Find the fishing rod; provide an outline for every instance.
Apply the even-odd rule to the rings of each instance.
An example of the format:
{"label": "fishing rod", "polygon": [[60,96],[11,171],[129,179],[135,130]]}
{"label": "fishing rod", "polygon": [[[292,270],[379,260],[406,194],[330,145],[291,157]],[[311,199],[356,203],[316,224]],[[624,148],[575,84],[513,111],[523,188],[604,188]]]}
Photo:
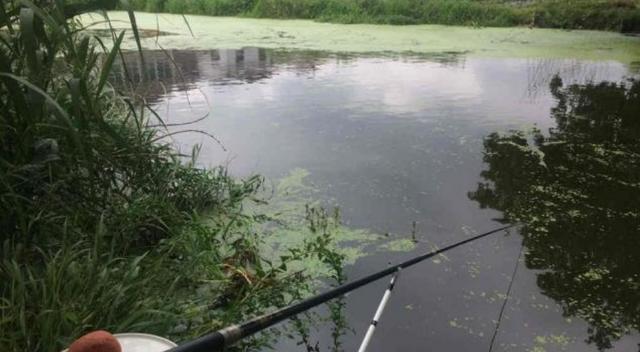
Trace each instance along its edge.
{"label": "fishing rod", "polygon": [[242,339],[272,326],[286,319],[324,303],[391,274],[458,247],[516,226],[517,223],[492,230],[436,250],[415,257],[398,264],[351,282],[344,284],[333,289],[288,306],[252,319],[239,325],[232,325],[166,351],[167,352],[205,352],[220,351]]}
{"label": "fishing rod", "polygon": [[391,280],[377,308],[372,321],[358,350],[358,352],[366,352],[366,351],[375,331],[376,327],[389,300],[397,279],[399,276],[401,268],[399,269],[394,276],[392,276]]}

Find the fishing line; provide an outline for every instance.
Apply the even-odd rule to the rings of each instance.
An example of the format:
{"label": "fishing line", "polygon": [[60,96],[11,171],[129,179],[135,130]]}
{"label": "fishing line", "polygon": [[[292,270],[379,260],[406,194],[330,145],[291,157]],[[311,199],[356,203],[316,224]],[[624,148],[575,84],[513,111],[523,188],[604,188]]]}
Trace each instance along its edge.
{"label": "fishing line", "polygon": [[489,352],[492,352],[494,345],[495,339],[499,330],[505,308],[510,296],[512,288],[519,265],[523,250],[524,246],[524,241],[522,241],[520,247],[519,254],[514,267],[510,282],[507,289],[506,296],[501,307],[494,331],[491,340],[489,348]]}

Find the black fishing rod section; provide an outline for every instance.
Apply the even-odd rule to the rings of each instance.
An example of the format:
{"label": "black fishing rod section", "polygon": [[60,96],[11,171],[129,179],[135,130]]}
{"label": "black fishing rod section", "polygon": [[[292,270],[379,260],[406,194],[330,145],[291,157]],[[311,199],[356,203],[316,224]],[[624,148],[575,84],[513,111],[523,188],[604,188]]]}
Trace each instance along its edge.
{"label": "black fishing rod section", "polygon": [[272,326],[280,322],[354,290],[375,281],[395,273],[399,270],[407,268],[440,254],[469,243],[516,226],[515,224],[498,228],[450,245],[434,251],[423,254],[354,281],[344,284],[333,289],[264,315],[252,319],[239,325],[233,325],[209,334],[166,351],[167,352],[209,352],[220,351],[242,339]]}

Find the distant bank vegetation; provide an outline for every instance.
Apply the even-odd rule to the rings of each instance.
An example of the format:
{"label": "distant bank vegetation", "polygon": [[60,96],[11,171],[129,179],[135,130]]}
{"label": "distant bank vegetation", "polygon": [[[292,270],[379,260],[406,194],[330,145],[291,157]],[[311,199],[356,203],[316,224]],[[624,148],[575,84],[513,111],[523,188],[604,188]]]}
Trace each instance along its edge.
{"label": "distant bank vegetation", "polygon": [[527,26],[551,28],[612,30],[626,32],[640,32],[640,0],[131,0],[134,8],[141,11],[179,13],[218,16],[243,16],[263,18],[288,18],[311,19],[322,21],[344,23],[413,24],[432,24],[490,26]]}

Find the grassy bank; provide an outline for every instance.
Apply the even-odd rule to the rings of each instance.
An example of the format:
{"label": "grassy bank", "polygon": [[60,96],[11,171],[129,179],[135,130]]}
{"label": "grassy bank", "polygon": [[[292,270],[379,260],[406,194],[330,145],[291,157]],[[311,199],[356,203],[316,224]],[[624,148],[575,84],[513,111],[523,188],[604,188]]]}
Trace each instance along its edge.
{"label": "grassy bank", "polygon": [[[229,176],[225,169],[201,170],[171,147],[169,130],[155,120],[143,99],[132,94],[138,82],[129,79],[130,91],[118,92],[107,81],[114,64],[124,56],[120,48],[125,32],[113,31],[113,42],[105,46],[99,37],[91,37],[69,18],[70,13],[53,1],[28,2],[3,2],[0,9],[0,241],[0,345],[3,351],[61,351],[74,339],[93,329],[106,329],[113,332],[136,331],[153,333],[182,341],[286,303],[310,291],[306,272],[288,270],[288,266],[312,258],[326,264],[330,271],[341,272],[341,257],[329,248],[335,220],[322,211],[309,211],[307,220],[314,225],[301,245],[271,255],[268,262],[262,258],[260,227],[270,218],[255,212],[249,213],[244,209],[262,187],[259,176],[241,180]],[[249,342],[247,348],[270,342],[268,334]]]}
{"label": "grassy bank", "polygon": [[286,18],[315,19],[321,21],[344,23],[407,24],[433,24],[487,26],[531,26],[547,28],[586,29],[610,30],[627,32],[640,30],[640,2],[636,0],[541,0],[525,1],[503,0],[132,0],[134,7],[139,10],[154,12],[184,13],[217,16],[245,16],[263,18]]}

